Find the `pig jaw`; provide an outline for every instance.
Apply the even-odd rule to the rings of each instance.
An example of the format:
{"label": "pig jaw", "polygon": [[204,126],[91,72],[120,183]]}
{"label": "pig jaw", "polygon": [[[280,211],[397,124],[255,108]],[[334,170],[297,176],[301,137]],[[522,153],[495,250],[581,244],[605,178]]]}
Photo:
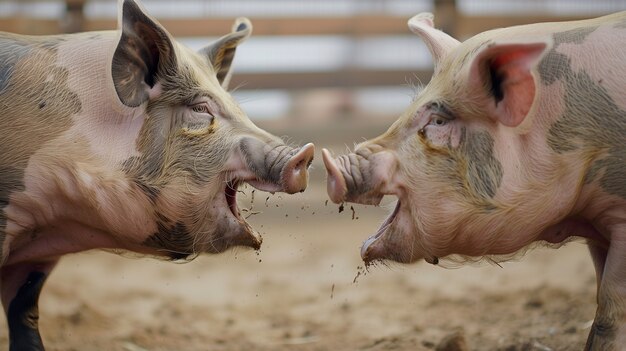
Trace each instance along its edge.
{"label": "pig jaw", "polygon": [[[416,235],[408,228],[411,228],[410,217],[408,210],[401,200],[398,200],[393,211],[383,223],[375,234],[369,237],[363,244],[361,250],[361,257],[367,266],[377,261],[390,260],[401,263],[412,263],[424,257],[424,250],[417,241],[418,235]],[[432,258],[426,258],[430,263],[438,259],[433,255]]]}

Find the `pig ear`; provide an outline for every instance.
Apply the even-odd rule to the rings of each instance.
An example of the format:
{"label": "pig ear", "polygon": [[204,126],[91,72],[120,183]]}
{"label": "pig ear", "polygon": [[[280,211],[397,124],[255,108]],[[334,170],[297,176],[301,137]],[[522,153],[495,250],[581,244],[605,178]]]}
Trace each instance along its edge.
{"label": "pig ear", "polygon": [[148,100],[155,87],[158,74],[168,67],[174,65],[175,57],[173,45],[168,33],[160,24],[148,16],[134,0],[122,0],[120,23],[121,36],[114,54],[112,62],[112,75],[115,88],[120,100],[129,107],[136,107]]}
{"label": "pig ear", "polygon": [[487,105],[487,111],[490,117],[507,126],[514,127],[519,125],[527,115],[533,103],[536,89],[535,82],[532,71],[547,46],[546,42],[525,44],[493,44],[487,47],[477,54],[470,67],[470,85],[478,86],[487,92],[490,101]]}
{"label": "pig ear", "polygon": [[431,53],[436,71],[439,64],[447,54],[460,44],[460,42],[444,32],[434,28],[434,16],[430,13],[420,13],[409,20],[408,25],[411,31],[421,37]]}
{"label": "pig ear", "polygon": [[232,28],[232,32],[222,37],[216,42],[200,50],[200,54],[207,57],[215,72],[218,80],[223,88],[227,90],[231,75],[231,66],[237,46],[251,35],[252,29],[252,25],[248,19],[243,17],[236,20]]}

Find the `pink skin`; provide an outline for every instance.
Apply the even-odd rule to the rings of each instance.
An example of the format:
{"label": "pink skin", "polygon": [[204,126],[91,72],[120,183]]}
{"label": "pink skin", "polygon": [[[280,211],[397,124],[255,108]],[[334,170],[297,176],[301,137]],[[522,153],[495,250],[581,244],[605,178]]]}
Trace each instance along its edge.
{"label": "pink skin", "polygon": [[[613,163],[598,171],[593,167],[624,149],[619,137],[612,139],[592,129],[609,127],[623,133],[622,122],[614,119],[626,118],[625,73],[626,51],[614,49],[624,41],[626,12],[614,15],[586,21],[507,28],[483,33],[462,43],[433,28],[432,17],[420,14],[409,22],[411,29],[425,41],[434,58],[435,74],[411,106],[383,135],[358,145],[353,153],[333,158],[328,150],[321,151],[328,175],[327,191],[334,203],[351,202],[377,205],[385,194],[398,196],[397,206],[374,235],[364,242],[360,254],[367,265],[380,259],[408,263],[422,259],[435,264],[450,254],[479,258],[490,255],[510,256],[535,242],[560,244],[575,236],[587,240],[597,273],[599,309],[585,350],[617,350],[626,340],[626,200],[623,195],[623,178],[603,178],[610,166],[622,175],[623,169]],[[578,134],[565,140],[556,136],[567,135],[568,123],[580,123],[587,134]],[[592,149],[599,141],[609,145],[601,149]],[[613,126],[601,116],[610,116]]]}

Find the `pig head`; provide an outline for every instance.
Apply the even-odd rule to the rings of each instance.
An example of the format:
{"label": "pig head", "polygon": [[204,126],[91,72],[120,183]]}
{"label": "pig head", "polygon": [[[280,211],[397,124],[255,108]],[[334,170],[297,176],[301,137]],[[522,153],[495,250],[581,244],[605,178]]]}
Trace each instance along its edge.
{"label": "pig head", "polygon": [[237,46],[251,34],[252,26],[246,18],[237,19],[230,33],[198,52],[181,45],[134,0],[122,0],[120,4],[119,30],[43,37],[32,37],[0,32],[0,261],[2,265],[2,298],[9,320],[11,349],[21,350],[31,344],[43,348],[37,331],[36,310],[37,298],[44,280],[61,255],[95,248],[118,249],[177,260],[205,252],[217,253],[235,245],[259,248],[262,239],[239,214],[236,198],[240,186],[246,183],[264,191],[293,193],[305,191],[314,146],[292,147],[252,123],[227,91],[231,65]]}
{"label": "pig head", "polygon": [[588,241],[598,276],[598,314],[586,349],[609,350],[626,344],[626,166],[626,51],[626,16],[625,12],[586,21],[538,24],[494,30],[480,34],[462,43],[433,27],[433,15],[421,14],[409,20],[409,28],[424,40],[433,57],[435,74],[402,116],[382,135],[358,145],[353,153],[333,158],[328,150],[322,150],[328,177],[328,194],[336,204],[344,201],[377,205],[384,195],[395,195],[398,199],[394,210],[376,233],[365,241],[360,253],[364,261],[389,260],[407,263],[422,259],[435,264],[442,258],[478,258],[492,255],[509,256],[535,242],[562,243],[572,237],[581,237]]}

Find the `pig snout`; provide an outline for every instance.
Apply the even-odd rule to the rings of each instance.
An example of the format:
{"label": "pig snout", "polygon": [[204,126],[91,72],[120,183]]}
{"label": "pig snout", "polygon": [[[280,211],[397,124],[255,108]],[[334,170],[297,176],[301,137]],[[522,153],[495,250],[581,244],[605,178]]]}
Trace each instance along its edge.
{"label": "pig snout", "polygon": [[334,160],[327,149],[322,149],[323,160],[324,164],[327,171],[327,191],[330,198],[334,203],[339,203],[343,202],[347,192],[347,184],[345,179],[339,167],[340,167]]}
{"label": "pig snout", "polygon": [[325,166],[327,170],[327,187],[328,195],[334,203],[349,202],[378,205],[381,201],[384,195],[394,195],[398,197],[394,210],[383,223],[377,231],[364,242],[361,251],[362,258],[366,264],[379,260],[389,259],[394,261],[407,263],[413,261],[420,256],[422,251],[412,237],[412,231],[408,229],[407,219],[410,218],[407,207],[402,199],[406,197],[406,191],[401,178],[398,174],[399,162],[395,153],[377,145],[360,146],[354,153],[332,158],[328,150],[323,149],[322,153]]}
{"label": "pig snout", "polygon": [[323,160],[327,171],[327,191],[330,198],[333,202],[338,203],[347,201],[364,204],[378,205],[385,194],[393,193],[395,191],[390,187],[391,173],[393,170],[395,162],[392,155],[388,152],[373,152],[366,148],[362,148],[353,153],[333,158],[328,150],[322,149]]}
{"label": "pig snout", "polygon": [[289,158],[282,168],[281,177],[283,184],[283,191],[290,194],[298,192],[302,192],[306,189],[308,182],[308,168],[312,162],[314,155],[314,146],[311,142],[299,148],[294,155]]}
{"label": "pig snout", "polygon": [[308,183],[308,168],[311,164],[314,156],[314,146],[311,142],[299,148],[295,148],[276,142],[266,143],[255,138],[244,138],[240,144],[240,150],[247,168],[252,174],[252,179],[246,180],[249,184],[261,190],[272,192],[283,192],[291,194],[304,191]]}

